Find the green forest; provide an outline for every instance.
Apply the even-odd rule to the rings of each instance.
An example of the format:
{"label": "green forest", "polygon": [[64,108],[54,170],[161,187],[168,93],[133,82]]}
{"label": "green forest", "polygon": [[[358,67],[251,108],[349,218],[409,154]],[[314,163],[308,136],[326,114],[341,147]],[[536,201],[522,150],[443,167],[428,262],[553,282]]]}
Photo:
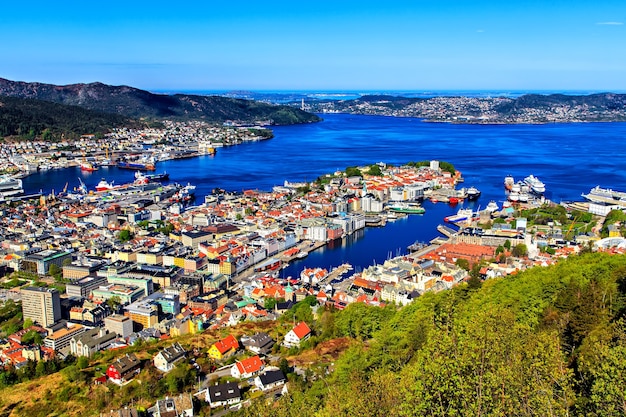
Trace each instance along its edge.
{"label": "green forest", "polygon": [[139,123],[127,117],[115,114],[111,114],[85,109],[81,107],[64,105],[40,100],[5,97],[0,97],[0,137],[12,137],[24,139],[32,139],[39,138],[45,140],[75,139],[84,134],[103,134],[115,127],[124,126],[139,126]]}
{"label": "green forest", "polygon": [[463,284],[449,291],[425,294],[409,306],[400,309],[390,306],[382,308],[353,303],[341,312],[324,311],[315,324],[316,337],[308,343],[310,348],[331,338],[346,337],[355,339],[352,345],[338,360],[317,364],[302,377],[293,375],[289,395],[275,403],[259,402],[240,411],[240,415],[307,416],[454,416],[463,415],[613,416],[626,414],[626,330],[623,322],[626,309],[626,257],[592,253],[564,260],[549,268],[535,268],[510,277],[486,281],[476,289]]}

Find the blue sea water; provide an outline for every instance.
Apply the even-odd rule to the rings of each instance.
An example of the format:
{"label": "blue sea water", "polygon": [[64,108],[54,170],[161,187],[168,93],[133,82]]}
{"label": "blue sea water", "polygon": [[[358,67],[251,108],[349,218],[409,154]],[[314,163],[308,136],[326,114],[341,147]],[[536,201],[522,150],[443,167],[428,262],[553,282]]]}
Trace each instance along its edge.
{"label": "blue sea water", "polygon": [[[161,162],[157,166],[157,172],[168,171],[171,181],[197,184],[198,202],[215,187],[238,191],[249,189],[269,190],[285,181],[311,181],[321,175],[351,166],[384,162],[397,165],[412,161],[437,159],[450,162],[464,174],[465,186],[475,186],[482,191],[482,197],[474,205],[484,207],[491,200],[504,201],[503,178],[509,174],[520,180],[532,173],[546,184],[546,196],[556,202],[579,200],[582,193],[597,185],[626,191],[626,171],[623,166],[626,149],[626,123],[587,123],[528,125],[473,125],[430,123],[418,119],[338,114],[324,114],[322,123],[274,127],[275,138],[269,140],[218,149],[217,155]],[[456,212],[458,207],[425,202],[426,215],[413,215],[389,224],[384,228],[371,228],[313,253],[284,270],[286,275],[297,275],[304,266],[329,268],[348,261],[358,268],[363,268],[375,262],[383,262],[387,257],[406,252],[406,246],[417,240],[426,241],[438,235],[436,228],[445,216]],[[85,173],[76,168],[43,172],[32,175],[23,180],[26,192],[61,190],[67,182],[70,188],[78,185],[78,176],[92,189],[103,177],[121,184],[132,181],[134,172],[111,167],[103,168],[93,173]]]}

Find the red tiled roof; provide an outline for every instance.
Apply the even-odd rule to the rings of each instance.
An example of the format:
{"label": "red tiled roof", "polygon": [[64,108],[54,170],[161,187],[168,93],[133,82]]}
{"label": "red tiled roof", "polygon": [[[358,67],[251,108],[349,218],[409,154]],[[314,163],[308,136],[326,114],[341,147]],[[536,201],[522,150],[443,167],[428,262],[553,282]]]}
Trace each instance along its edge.
{"label": "red tiled roof", "polygon": [[296,336],[300,339],[302,339],[312,332],[308,325],[304,322],[300,322],[292,329]]}

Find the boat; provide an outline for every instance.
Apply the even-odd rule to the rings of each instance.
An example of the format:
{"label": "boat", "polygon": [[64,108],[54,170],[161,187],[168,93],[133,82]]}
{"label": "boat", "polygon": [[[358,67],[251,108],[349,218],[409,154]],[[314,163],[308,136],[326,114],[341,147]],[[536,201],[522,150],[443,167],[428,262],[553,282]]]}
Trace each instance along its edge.
{"label": "boat", "polygon": [[515,182],[513,177],[511,175],[507,175],[504,180],[504,186],[507,190],[511,190],[512,187]]}
{"label": "boat", "polygon": [[103,178],[96,186],[95,189],[100,192],[104,191],[108,191],[112,190],[116,188],[113,184],[112,180],[110,183]]}
{"label": "boat", "polygon": [[466,209],[459,209],[458,213],[457,214],[445,217],[444,220],[445,222],[454,223],[463,221],[470,220],[473,218],[473,210],[470,208]]}
{"label": "boat", "polygon": [[518,202],[520,199],[520,193],[516,191],[510,191],[508,195],[508,200],[510,200],[512,202]]}
{"label": "boat", "polygon": [[521,189],[522,183],[523,182],[519,181],[513,184],[512,185],[510,191],[516,193],[522,192],[521,191]]}
{"label": "boat", "polygon": [[459,200],[459,198],[455,197],[450,197],[448,202],[449,202],[450,205],[453,205],[458,204]]}
{"label": "boat", "polygon": [[587,194],[582,193],[582,197],[592,202],[600,203],[615,204],[621,203],[622,204],[626,203],[626,192],[623,192],[605,188],[601,188],[600,186],[596,186],[590,190]]}
{"label": "boat", "polygon": [[519,201],[523,203],[525,203],[529,201],[530,197],[528,193],[526,192],[520,192],[519,195]]}
{"label": "boat", "polygon": [[485,210],[489,212],[490,213],[492,213],[499,210],[499,208],[497,204],[494,200],[491,200],[486,207]]}
{"label": "boat", "polygon": [[97,170],[98,168],[97,166],[88,161],[83,161],[82,163],[81,161],[80,167],[81,171],[89,172],[93,172]]}
{"label": "boat", "polygon": [[135,184],[145,184],[151,182],[156,182],[167,181],[169,178],[169,173],[165,172],[157,174],[145,174],[138,170],[135,174]]}
{"label": "boat", "polygon": [[528,185],[533,193],[540,194],[546,193],[545,192],[545,184],[536,177],[532,174],[530,175],[524,179],[524,183]]}
{"label": "boat", "polygon": [[130,162],[119,162],[117,165],[118,168],[136,170],[153,171],[156,169],[154,164],[150,162],[146,163]]}
{"label": "boat", "polygon": [[388,209],[394,212],[400,213],[413,214],[421,214],[425,213],[425,209],[418,203],[406,202],[396,202],[389,206],[388,205]]}
{"label": "boat", "polygon": [[24,192],[23,188],[22,179],[12,177],[8,175],[2,175],[0,178],[0,196],[5,197],[21,194]]}
{"label": "boat", "polygon": [[481,191],[474,187],[469,187],[466,192],[468,200],[472,201],[477,199],[480,197],[481,193]]}

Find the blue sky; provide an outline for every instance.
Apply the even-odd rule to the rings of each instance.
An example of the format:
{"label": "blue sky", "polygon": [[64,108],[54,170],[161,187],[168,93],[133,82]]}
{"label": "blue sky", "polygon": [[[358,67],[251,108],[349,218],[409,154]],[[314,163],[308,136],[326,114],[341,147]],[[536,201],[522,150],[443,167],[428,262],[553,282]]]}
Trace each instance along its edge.
{"label": "blue sky", "polygon": [[9,0],[0,13],[0,77],[16,80],[64,84],[98,81],[116,85],[128,85],[151,90],[294,90],[555,90],[626,91],[626,0],[595,1],[563,0],[524,1],[422,0],[360,1],[344,0],[307,2],[249,1],[110,1],[106,2],[72,1],[39,1],[21,2]]}

